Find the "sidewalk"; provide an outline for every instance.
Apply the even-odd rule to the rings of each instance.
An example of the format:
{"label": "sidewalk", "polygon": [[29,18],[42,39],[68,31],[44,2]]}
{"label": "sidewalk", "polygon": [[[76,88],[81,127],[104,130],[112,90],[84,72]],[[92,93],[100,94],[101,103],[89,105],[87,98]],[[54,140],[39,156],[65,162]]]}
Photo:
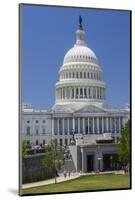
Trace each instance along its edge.
{"label": "sidewalk", "polygon": [[[81,174],[78,172],[75,173],[70,175],[70,177],[67,175],[66,179],[63,175],[63,173],[59,174],[59,177],[57,177],[57,183],[62,182],[68,181],[69,180],[74,179],[80,176],[87,175],[97,175],[98,173],[93,172],[89,173],[81,173]],[[47,180],[36,182],[24,184],[22,185],[22,189],[24,189],[34,187],[45,185],[47,185],[55,183],[55,179],[53,178]],[[112,171],[100,172],[99,174],[112,174],[110,173],[119,174],[124,174],[124,171],[123,170],[120,170],[116,171]]]}
{"label": "sidewalk", "polygon": [[[30,183],[24,184],[22,185],[22,189],[24,189],[34,187],[45,185],[47,185],[55,183],[55,179],[53,178],[47,180],[41,181]],[[69,177],[68,175],[65,179],[63,175],[64,174],[59,174],[59,177],[57,177],[57,183],[67,181],[73,179],[74,179],[80,176],[80,174],[78,173],[76,173],[72,175]]]}

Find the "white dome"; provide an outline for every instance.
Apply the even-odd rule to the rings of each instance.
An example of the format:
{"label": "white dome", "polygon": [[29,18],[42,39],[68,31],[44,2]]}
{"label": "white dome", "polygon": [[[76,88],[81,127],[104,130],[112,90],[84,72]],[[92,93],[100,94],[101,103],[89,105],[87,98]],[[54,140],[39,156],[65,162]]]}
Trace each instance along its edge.
{"label": "white dome", "polygon": [[66,54],[64,58],[64,62],[63,63],[65,64],[71,62],[71,63],[74,62],[86,62],[93,63],[97,63],[97,59],[95,54],[91,49],[86,46],[81,46],[75,45],[74,47],[69,50]]}

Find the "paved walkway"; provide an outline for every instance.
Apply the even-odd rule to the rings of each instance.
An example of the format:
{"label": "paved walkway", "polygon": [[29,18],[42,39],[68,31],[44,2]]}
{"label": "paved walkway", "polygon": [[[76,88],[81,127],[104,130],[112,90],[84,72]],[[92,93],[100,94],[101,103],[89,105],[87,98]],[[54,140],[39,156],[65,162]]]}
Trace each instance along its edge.
{"label": "paved walkway", "polygon": [[[68,181],[69,180],[74,179],[82,175],[94,175],[98,174],[94,172],[88,173],[81,173],[81,174],[77,172],[73,174],[71,173],[70,177],[67,175],[66,179],[63,175],[63,173],[58,175],[60,176],[58,177],[57,178],[57,183],[62,182]],[[47,180],[36,182],[24,184],[22,186],[23,189],[34,187],[40,186],[47,185],[54,183],[55,183],[55,179],[53,178]],[[107,174],[111,173],[118,174],[124,174],[124,171],[122,170],[118,170],[120,171],[114,171],[100,172],[100,174]]]}
{"label": "paved walkway", "polygon": [[[31,183],[23,184],[22,187],[24,189],[34,187],[45,185],[49,185],[50,184],[55,183],[55,179],[53,178],[50,179],[42,181],[35,182]],[[68,181],[69,180],[74,179],[80,176],[80,173],[75,173],[69,177],[68,174],[66,178],[62,175],[64,174],[59,174],[59,177],[57,177],[57,183],[60,182]]]}

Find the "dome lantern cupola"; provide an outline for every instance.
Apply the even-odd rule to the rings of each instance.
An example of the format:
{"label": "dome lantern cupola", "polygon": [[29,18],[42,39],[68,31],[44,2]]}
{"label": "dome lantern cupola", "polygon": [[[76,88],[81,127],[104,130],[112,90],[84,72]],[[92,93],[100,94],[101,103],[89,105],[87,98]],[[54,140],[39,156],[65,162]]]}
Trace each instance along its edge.
{"label": "dome lantern cupola", "polygon": [[75,46],[86,46],[84,39],[85,37],[85,31],[83,29],[82,22],[82,18],[83,17],[79,16],[79,27],[77,31],[76,32],[76,42]]}

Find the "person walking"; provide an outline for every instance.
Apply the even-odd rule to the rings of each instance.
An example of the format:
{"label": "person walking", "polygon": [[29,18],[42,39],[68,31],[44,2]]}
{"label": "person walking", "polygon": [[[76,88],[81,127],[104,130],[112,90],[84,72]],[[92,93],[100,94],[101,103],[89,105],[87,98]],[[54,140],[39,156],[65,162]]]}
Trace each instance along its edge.
{"label": "person walking", "polygon": [[66,178],[67,174],[65,169],[64,172],[64,178]]}

